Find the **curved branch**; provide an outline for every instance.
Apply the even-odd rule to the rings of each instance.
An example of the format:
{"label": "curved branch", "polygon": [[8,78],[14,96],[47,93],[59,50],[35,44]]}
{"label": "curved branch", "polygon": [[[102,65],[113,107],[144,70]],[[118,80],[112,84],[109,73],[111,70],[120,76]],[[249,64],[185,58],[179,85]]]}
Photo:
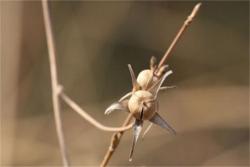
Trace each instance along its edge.
{"label": "curved branch", "polygon": [[117,127],[110,127],[103,125],[97,121],[92,117],[85,111],[72,100],[62,91],[61,91],[60,95],[61,97],[68,106],[69,106],[81,116],[88,122],[97,128],[104,131],[115,132],[122,132],[128,130],[132,128],[133,124],[125,125],[127,126]]}

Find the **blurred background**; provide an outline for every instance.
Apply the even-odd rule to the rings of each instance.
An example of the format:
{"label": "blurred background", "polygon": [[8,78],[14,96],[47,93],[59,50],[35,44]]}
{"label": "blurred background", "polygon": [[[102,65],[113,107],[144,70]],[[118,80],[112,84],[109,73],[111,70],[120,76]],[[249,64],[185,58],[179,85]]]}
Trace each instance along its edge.
{"label": "blurred background", "polygon": [[[174,72],[167,80],[165,85],[176,85],[177,88],[160,93],[160,113],[177,131],[177,136],[172,136],[159,127],[154,126],[144,139],[138,141],[132,163],[127,160],[132,140],[132,134],[129,130],[124,136],[109,164],[113,166],[165,166],[169,165],[214,166],[249,166],[249,2],[225,2],[204,2],[197,16],[178,44],[167,63]],[[105,125],[114,126],[120,126],[127,114],[123,113],[114,113],[109,116],[104,115],[105,108],[131,89],[131,82],[127,66],[130,62],[137,74],[143,69],[148,68],[149,59],[153,55],[160,59],[164,53],[196,2],[136,2],[132,1],[124,2],[54,2],[49,3],[56,45],[59,75],[59,79],[67,94],[91,115]],[[61,162],[53,115],[48,58],[41,4],[39,1],[1,1],[1,136],[1,166],[47,166],[60,165]],[[98,166],[108,148],[112,133],[99,131],[84,120],[76,113],[62,103],[62,109],[63,127],[70,160],[72,165],[90,166]]]}

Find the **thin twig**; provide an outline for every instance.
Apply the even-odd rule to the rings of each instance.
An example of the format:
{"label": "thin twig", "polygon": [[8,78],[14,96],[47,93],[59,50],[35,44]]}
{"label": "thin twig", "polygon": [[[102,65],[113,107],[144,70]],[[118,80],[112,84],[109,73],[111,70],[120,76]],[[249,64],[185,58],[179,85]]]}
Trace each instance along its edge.
{"label": "thin twig", "polygon": [[178,32],[171,44],[164,55],[160,62],[158,66],[158,69],[164,64],[166,60],[170,55],[176,45],[176,44],[188,26],[193,20],[197,13],[201,5],[201,3],[197,3],[199,4],[196,4],[191,13],[184,22],[184,23]]}
{"label": "thin twig", "polygon": [[64,166],[67,167],[69,166],[69,162],[66,150],[66,148],[64,140],[64,136],[62,126],[60,108],[59,100],[58,81],[56,63],[56,52],[54,44],[53,34],[52,31],[50,18],[49,13],[48,4],[47,0],[42,0],[42,5],[43,15],[47,41],[47,45],[49,54],[49,61],[51,78],[52,90],[52,98],[54,114],[55,121],[56,127],[57,135],[59,142],[60,150],[63,163]]}
{"label": "thin twig", "polygon": [[69,106],[80,115],[88,122],[97,128],[104,131],[116,132],[120,132],[128,130],[132,128],[133,124],[127,124],[121,127],[108,127],[103,125],[97,121],[92,117],[85,111],[72,100],[62,91],[60,94],[62,99],[63,99],[65,103]]}
{"label": "thin twig", "polygon": [[[201,3],[198,3],[193,9],[191,13],[187,18],[174,39],[166,52],[162,58],[156,70],[157,71],[163,66],[166,60],[169,56],[171,52],[174,48],[177,42],[178,41],[185,30],[192,21],[193,19],[196,15],[201,5]],[[100,166],[103,167],[104,167],[107,165],[119,143],[124,133],[122,132],[120,133],[114,133],[111,139],[111,142],[109,148],[106,153],[102,162]],[[130,122],[132,118],[131,113],[125,120],[123,125],[126,126]]]}
{"label": "thin twig", "polygon": [[[105,167],[109,161],[117,147],[118,146],[121,139],[124,133],[124,131],[122,132],[114,133],[112,136],[109,148],[108,149],[100,166],[103,167]],[[133,117],[132,114],[129,114],[124,122],[122,126],[127,126],[129,124]]]}
{"label": "thin twig", "polygon": [[128,116],[122,127],[111,127],[105,126],[98,122],[85,111],[82,109],[72,100],[62,91],[62,87],[59,83],[58,80],[56,64],[56,51],[55,49],[53,36],[48,6],[48,1],[46,0],[42,0],[42,6],[44,18],[44,22],[47,40],[47,44],[48,48],[49,56],[50,71],[51,75],[52,92],[53,108],[55,117],[56,127],[59,143],[62,158],[64,167],[68,167],[69,166],[69,162],[67,156],[62,127],[61,117],[60,110],[59,95],[63,99],[66,104],[67,104],[75,111],[79,114],[86,120],[97,128],[101,130],[106,131],[117,132],[115,136],[114,136],[112,148],[114,148],[113,150],[115,149],[119,142],[120,141],[115,139],[119,139],[123,133],[125,131],[129,129],[134,125],[129,123],[132,117],[132,115]]}

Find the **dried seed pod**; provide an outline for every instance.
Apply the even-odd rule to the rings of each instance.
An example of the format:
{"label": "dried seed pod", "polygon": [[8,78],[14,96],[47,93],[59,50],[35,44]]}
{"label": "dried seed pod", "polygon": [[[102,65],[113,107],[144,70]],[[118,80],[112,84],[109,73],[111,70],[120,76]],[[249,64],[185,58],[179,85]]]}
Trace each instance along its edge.
{"label": "dried seed pod", "polygon": [[[132,157],[134,152],[135,146],[140,135],[143,123],[144,120],[148,120],[152,123],[157,125],[169,131],[174,134],[176,134],[175,130],[158,114],[158,102],[154,95],[148,91],[143,90],[139,90],[139,91],[134,92],[128,102],[128,106],[129,112],[131,112],[135,118],[135,122],[133,128],[133,138],[131,150],[129,156],[129,161],[132,161]],[[169,74],[165,74],[165,76],[160,82],[160,84],[156,84],[160,87],[163,79]]]}
{"label": "dried seed pod", "polygon": [[150,60],[150,64],[149,65],[150,69],[147,69],[140,72],[137,78],[137,83],[141,86],[142,90],[147,90],[147,88],[149,88],[157,78],[154,77],[154,73],[157,67],[157,62],[156,57],[152,56]]}
{"label": "dried seed pod", "polygon": [[148,69],[141,71],[138,76],[137,79],[137,83],[141,86],[142,90],[145,90],[152,85],[153,77],[153,71]]}
{"label": "dried seed pod", "polygon": [[133,114],[136,119],[143,120],[148,120],[152,118],[155,112],[156,106],[154,99],[153,101],[153,96],[150,92],[142,90],[141,90],[134,92],[130,99],[129,100],[128,105],[129,111]]}
{"label": "dried seed pod", "polygon": [[173,72],[171,71],[166,71],[168,66],[163,66],[158,70],[154,69],[155,64],[155,60],[156,59],[152,58],[150,64],[150,69],[147,69],[140,72],[136,79],[132,66],[129,64],[128,66],[131,77],[133,87],[132,91],[123,96],[119,101],[114,103],[106,109],[105,114],[108,114],[114,111],[126,111],[132,113],[135,119],[135,122],[133,128],[133,138],[132,147],[129,156],[129,161],[131,161],[133,155],[134,149],[142,129],[143,124],[144,120],[147,120],[154,124],[155,124],[169,131],[174,134],[176,133],[174,129],[158,114],[158,103],[157,98],[159,90],[161,90],[161,87],[166,78]]}

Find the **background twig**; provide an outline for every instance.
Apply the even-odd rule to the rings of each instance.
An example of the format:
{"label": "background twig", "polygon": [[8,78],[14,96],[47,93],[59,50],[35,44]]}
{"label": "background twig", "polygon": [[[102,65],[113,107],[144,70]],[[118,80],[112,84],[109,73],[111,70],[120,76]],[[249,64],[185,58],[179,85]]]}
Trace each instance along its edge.
{"label": "background twig", "polygon": [[59,95],[63,99],[66,104],[67,104],[75,111],[79,114],[86,120],[97,128],[104,131],[119,132],[119,134],[121,134],[132,127],[132,124],[128,125],[129,121],[122,127],[108,127],[103,125],[97,121],[82,109],[72,100],[64,93],[62,91],[62,87],[59,83],[58,80],[56,64],[56,51],[55,49],[53,36],[51,23],[49,13],[48,5],[48,1],[46,0],[42,0],[42,6],[44,18],[44,22],[47,40],[47,44],[48,48],[49,56],[50,71],[51,75],[52,93],[53,107],[56,125],[57,134],[59,142],[60,150],[64,166],[67,167],[69,166],[69,161],[67,155],[66,148],[64,140],[64,136],[63,132],[62,125],[60,110]]}
{"label": "background twig", "polygon": [[60,150],[63,163],[64,166],[67,167],[69,166],[69,162],[68,157],[66,152],[66,148],[64,140],[64,136],[62,126],[61,116],[60,112],[59,95],[59,87],[57,74],[56,61],[56,52],[54,44],[53,34],[52,31],[50,18],[47,0],[42,0],[42,5],[43,15],[47,41],[47,45],[49,54],[49,61],[51,78],[52,92],[52,97],[54,116],[56,125],[56,129],[59,142]]}

